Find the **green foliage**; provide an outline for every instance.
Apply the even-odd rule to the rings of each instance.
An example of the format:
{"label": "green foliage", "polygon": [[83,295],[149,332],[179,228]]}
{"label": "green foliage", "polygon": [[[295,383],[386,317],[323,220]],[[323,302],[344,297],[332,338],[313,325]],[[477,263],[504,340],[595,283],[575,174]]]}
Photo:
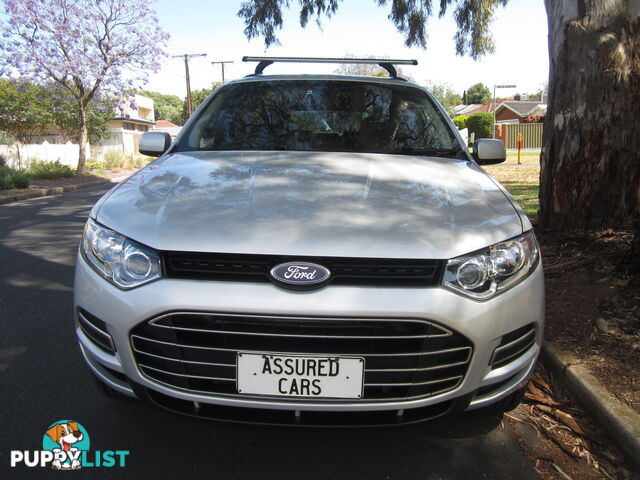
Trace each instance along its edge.
{"label": "green foliage", "polygon": [[[374,0],[375,5],[385,6],[390,5],[390,13],[388,17],[394,24],[398,31],[405,35],[405,43],[407,47],[417,46],[425,48],[427,43],[427,22],[434,9],[439,7],[439,17],[445,16],[448,7],[454,7],[453,16],[458,28],[455,38],[456,50],[459,55],[469,54],[472,58],[477,59],[487,53],[491,53],[496,49],[490,33],[490,26],[496,7],[506,5],[508,0],[493,0],[473,1],[441,0],[437,2],[430,0]],[[263,37],[266,47],[279,44],[277,33],[283,26],[283,8],[289,8],[292,2],[288,0],[244,0],[237,15],[244,20],[245,26],[244,32],[248,39]],[[299,24],[304,28],[313,16],[319,26],[323,16],[329,18],[337,12],[340,2],[336,0],[300,0]]]}
{"label": "green foliage", "polygon": [[429,83],[426,88],[430,91],[443,106],[448,110],[453,107],[462,103],[462,97],[458,94],[452,90],[451,86],[447,84],[441,84]]}
{"label": "green foliage", "polygon": [[[78,113],[78,106],[75,99],[61,91],[49,90],[49,94],[51,97],[52,123],[59,128],[66,137],[77,143],[79,140],[80,117]],[[108,138],[111,134],[108,125],[108,121],[115,117],[115,108],[116,99],[112,97],[101,99],[95,98],[87,105],[86,112],[86,118],[89,141],[94,142]]]}
{"label": "green foliage", "polygon": [[32,178],[35,179],[54,179],[73,176],[75,174],[70,167],[62,164],[58,161],[52,162],[48,162],[35,160],[31,160],[28,167],[24,172]]}
{"label": "green foliage", "polygon": [[486,104],[491,102],[491,90],[482,83],[477,83],[472,86],[466,91],[468,104]]}
{"label": "green foliage", "polygon": [[183,121],[182,113],[183,101],[182,99],[175,95],[167,95],[152,91],[142,90],[140,94],[150,98],[154,101],[155,120],[167,120],[178,125],[182,125]]}
{"label": "green foliage", "polygon": [[453,121],[457,128],[460,130],[467,128],[467,123],[468,117],[464,115],[460,115],[453,118]]}
{"label": "green foliage", "polygon": [[481,112],[470,115],[467,119],[466,124],[470,135],[474,133],[475,139],[482,138],[492,138],[493,118],[493,113]]}
{"label": "green foliage", "polygon": [[16,170],[8,167],[0,166],[0,190],[9,189],[27,188],[30,185],[31,179],[28,174],[27,174],[22,171]]}
{"label": "green foliage", "polygon": [[[211,89],[205,88],[197,90],[192,91],[192,103],[193,111],[207,98],[210,93],[222,84],[219,82],[214,82],[214,83]],[[182,121],[178,124],[182,125],[187,119],[187,100],[185,99],[183,103],[181,112],[182,116]]]}
{"label": "green foliage", "polygon": [[[75,100],[58,88],[37,86],[29,82],[0,79],[0,137],[0,144],[9,144],[18,141],[22,143],[28,143],[31,137],[45,130],[49,127],[57,127],[64,135],[73,140],[77,141],[77,133],[79,126],[78,108]],[[99,100],[95,98],[87,107],[87,118],[89,139],[94,142],[100,139],[109,137],[110,133],[107,123],[114,115],[112,101],[108,99]]]}
{"label": "green foliage", "polygon": [[7,132],[0,130],[0,145],[11,145],[15,143],[16,142],[16,138],[11,135]]}
{"label": "green foliage", "polygon": [[91,159],[86,161],[85,168],[88,171],[97,171],[104,170],[106,165],[102,162],[98,160],[94,159]]}
{"label": "green foliage", "polygon": [[24,144],[34,132],[42,129],[52,123],[51,106],[50,99],[43,88],[35,86],[27,82],[5,79],[0,79],[0,129]]}

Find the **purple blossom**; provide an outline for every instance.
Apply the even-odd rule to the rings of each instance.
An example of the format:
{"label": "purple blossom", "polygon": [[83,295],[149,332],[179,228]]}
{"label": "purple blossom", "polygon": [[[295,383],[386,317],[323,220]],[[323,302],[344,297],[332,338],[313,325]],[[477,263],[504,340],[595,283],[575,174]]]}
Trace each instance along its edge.
{"label": "purple blossom", "polygon": [[6,72],[17,73],[26,77],[32,82],[44,86],[53,82],[77,99],[84,98],[90,102],[94,97],[101,98],[107,93],[117,95],[130,86],[130,79],[137,79],[136,84],[143,84],[149,72],[158,71],[168,36],[159,26],[155,10],[150,7],[148,0],[0,0],[0,4],[4,4],[4,21],[0,21],[0,34],[4,40],[0,44],[0,64]]}

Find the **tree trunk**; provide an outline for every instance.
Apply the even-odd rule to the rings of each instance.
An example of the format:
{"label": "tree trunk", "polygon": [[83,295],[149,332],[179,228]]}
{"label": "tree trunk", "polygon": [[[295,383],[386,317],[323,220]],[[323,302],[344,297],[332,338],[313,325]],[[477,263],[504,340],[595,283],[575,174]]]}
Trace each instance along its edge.
{"label": "tree trunk", "polygon": [[18,167],[21,171],[22,167],[22,159],[20,145],[20,141],[18,140],[16,140],[16,145],[18,161]]}
{"label": "tree trunk", "polygon": [[84,173],[86,161],[86,148],[88,141],[88,134],[86,114],[86,110],[84,106],[80,104],[79,113],[79,155],[77,169],[77,173],[80,174]]}
{"label": "tree trunk", "polygon": [[545,0],[548,18],[550,63],[548,110],[546,115],[541,162],[540,226],[547,230],[593,229],[611,227],[630,227],[638,218],[640,207],[640,64],[640,3],[636,0]]}

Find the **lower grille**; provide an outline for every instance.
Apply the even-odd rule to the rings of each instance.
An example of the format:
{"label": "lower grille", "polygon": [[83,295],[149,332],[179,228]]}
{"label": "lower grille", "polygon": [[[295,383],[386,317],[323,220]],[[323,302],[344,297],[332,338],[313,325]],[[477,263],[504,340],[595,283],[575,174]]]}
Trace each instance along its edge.
{"label": "lower grille", "polygon": [[535,325],[529,324],[503,336],[500,344],[495,350],[491,358],[490,365],[492,369],[499,368],[509,363],[514,361],[530,349],[535,344]]}
{"label": "lower grille", "polygon": [[236,357],[238,352],[255,353],[286,353],[360,356],[365,358],[364,396],[357,401],[388,400],[402,400],[431,396],[455,389],[464,379],[472,354],[472,345],[466,337],[434,323],[416,319],[340,318],[265,316],[180,312],[161,316],[139,325],[132,330],[131,339],[136,361],[141,372],[150,379],[174,388],[196,393],[251,398],[236,392]]}

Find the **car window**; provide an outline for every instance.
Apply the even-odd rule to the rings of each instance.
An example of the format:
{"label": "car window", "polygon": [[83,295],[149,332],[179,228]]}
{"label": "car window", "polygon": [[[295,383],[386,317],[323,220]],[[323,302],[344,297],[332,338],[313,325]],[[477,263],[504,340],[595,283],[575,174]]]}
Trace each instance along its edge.
{"label": "car window", "polygon": [[218,91],[182,138],[177,151],[208,150],[269,150],[336,151],[409,154],[434,153],[462,155],[461,149],[451,129],[425,92],[417,88],[399,85],[333,80],[276,80],[231,84]]}

